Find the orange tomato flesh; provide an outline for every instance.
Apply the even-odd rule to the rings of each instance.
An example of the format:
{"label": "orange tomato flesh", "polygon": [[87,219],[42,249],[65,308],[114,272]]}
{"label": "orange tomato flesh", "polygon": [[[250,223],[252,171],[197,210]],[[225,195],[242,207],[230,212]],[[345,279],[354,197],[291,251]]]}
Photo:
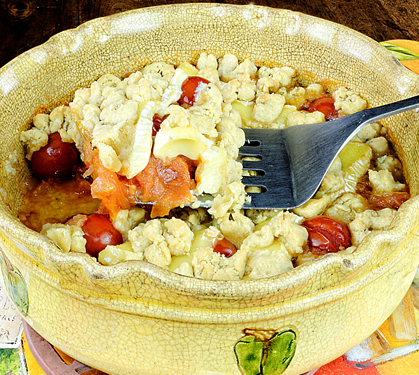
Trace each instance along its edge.
{"label": "orange tomato flesh", "polygon": [[[192,202],[190,190],[194,188],[194,182],[191,178],[191,167],[193,164],[187,158],[180,156],[163,161],[151,155],[150,159],[145,169],[132,179],[129,180],[106,168],[100,160],[98,151],[91,148],[90,144],[85,144],[84,151],[86,165],[93,170],[91,175],[94,180],[91,186],[92,197],[102,199],[102,205],[108,210],[111,217],[115,217],[120,210],[128,209],[139,200],[145,203],[153,202],[154,203],[150,214],[151,218],[160,217],[167,215],[171,209]],[[101,207],[101,212],[107,211]]]}
{"label": "orange tomato flesh", "polygon": [[191,202],[191,195],[190,190],[193,184],[190,175],[189,166],[187,162],[179,156],[163,161],[157,158],[152,155],[147,166],[136,178],[140,186],[141,193],[141,200],[144,202],[156,202],[153,206],[150,214],[151,218],[164,216],[168,214],[171,209]]}
{"label": "orange tomato flesh", "polygon": [[111,217],[115,217],[120,210],[127,209],[130,207],[128,186],[119,179],[117,174],[106,168],[102,163],[97,150],[92,149],[89,143],[85,143],[84,149],[85,163],[89,168],[93,167],[93,172],[91,176],[94,180],[91,186],[91,192],[93,197],[102,200],[102,205],[108,209]]}

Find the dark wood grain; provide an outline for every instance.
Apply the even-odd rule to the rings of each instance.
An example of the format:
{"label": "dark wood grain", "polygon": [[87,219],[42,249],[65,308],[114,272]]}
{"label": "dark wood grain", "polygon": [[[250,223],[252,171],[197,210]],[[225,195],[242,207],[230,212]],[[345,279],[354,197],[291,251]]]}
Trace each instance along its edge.
{"label": "dark wood grain", "polygon": [[[80,24],[93,18],[104,16],[136,8],[166,4],[193,2],[212,2],[236,4],[248,4],[248,1],[233,0],[225,1],[200,1],[118,0],[0,0],[0,35],[2,39],[2,46],[0,50],[0,67],[21,53],[46,41],[53,35],[64,30],[76,27]],[[419,40],[419,8],[417,0],[300,0],[293,1],[277,0],[256,0],[251,3],[258,5],[268,5],[272,7],[294,10],[333,21],[347,26],[365,34],[378,41],[393,39],[414,39]]]}

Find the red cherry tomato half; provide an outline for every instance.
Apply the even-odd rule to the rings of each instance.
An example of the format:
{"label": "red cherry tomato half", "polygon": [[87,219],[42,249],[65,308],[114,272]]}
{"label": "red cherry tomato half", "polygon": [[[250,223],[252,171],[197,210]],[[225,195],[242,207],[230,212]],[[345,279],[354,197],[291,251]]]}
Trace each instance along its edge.
{"label": "red cherry tomato half", "polygon": [[74,171],[80,161],[79,153],[75,145],[75,144],[62,141],[59,133],[54,133],[50,135],[47,145],[33,153],[30,163],[33,173],[37,177],[43,180],[50,178],[64,179],[72,177]]}
{"label": "red cherry tomato half", "polygon": [[315,100],[309,105],[308,109],[310,112],[319,111],[323,113],[327,121],[332,120],[338,118],[338,113],[334,105],[335,100],[331,97],[322,97]]}
{"label": "red cherry tomato half", "polygon": [[93,257],[97,257],[100,251],[104,249],[108,245],[117,245],[122,243],[122,236],[118,230],[114,227],[111,221],[107,216],[99,214],[93,214],[89,215],[87,219],[82,226],[82,229],[84,233],[84,237],[86,240],[86,252]]}
{"label": "red cherry tomato half", "polygon": [[191,76],[193,77],[188,77],[183,83],[181,87],[182,94],[179,100],[179,104],[181,105],[186,104],[190,106],[192,106],[193,105],[195,101],[195,97],[197,93],[198,86],[201,84],[209,84],[210,82],[204,78],[196,76]]}
{"label": "red cherry tomato half", "polygon": [[219,240],[214,247],[213,251],[223,255],[228,258],[235,254],[237,250],[236,246],[228,240],[224,238],[220,240]]}
{"label": "red cherry tomato half", "polygon": [[338,252],[338,250],[332,241],[324,234],[320,232],[315,229],[313,229],[306,227],[309,235],[308,242],[310,252],[317,255],[323,255],[327,253],[331,253]]}
{"label": "red cherry tomato half", "polygon": [[317,254],[321,255],[332,252],[337,252],[345,249],[351,245],[351,239],[350,232],[344,224],[332,218],[325,216],[318,216],[305,220],[302,224],[307,230],[309,235],[308,239],[308,243],[310,250],[313,254]]}

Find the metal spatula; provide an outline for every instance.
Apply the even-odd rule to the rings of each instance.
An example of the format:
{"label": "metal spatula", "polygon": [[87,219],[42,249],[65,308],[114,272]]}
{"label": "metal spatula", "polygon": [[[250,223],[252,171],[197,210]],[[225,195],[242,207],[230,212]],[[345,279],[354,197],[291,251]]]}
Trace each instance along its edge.
{"label": "metal spatula", "polygon": [[298,207],[308,201],[316,192],[333,160],[353,136],[366,125],[392,115],[419,107],[419,95],[407,99],[377,107],[364,110],[351,115],[327,122],[307,125],[299,125],[281,129],[244,129],[246,137],[246,144],[239,149],[241,157],[253,157],[259,161],[242,161],[244,170],[257,171],[258,176],[244,176],[242,182],[248,187],[257,187],[261,188],[261,193],[248,193],[251,198],[250,203],[246,203],[244,208],[271,209],[290,209]]}

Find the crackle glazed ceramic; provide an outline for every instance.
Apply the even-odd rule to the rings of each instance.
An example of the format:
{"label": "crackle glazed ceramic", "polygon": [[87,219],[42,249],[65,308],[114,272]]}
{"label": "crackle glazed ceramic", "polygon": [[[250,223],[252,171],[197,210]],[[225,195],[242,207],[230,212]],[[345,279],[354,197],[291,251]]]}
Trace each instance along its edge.
{"label": "crackle glazed ceramic", "polygon": [[152,61],[167,60],[176,64],[186,60],[195,61],[202,50],[220,56],[227,52],[270,66],[275,64],[292,66],[307,73],[307,79],[328,78],[346,83],[366,97],[375,106],[415,95],[419,88],[419,77],[403,67],[379,44],[360,34],[342,26],[295,12],[252,6],[236,6],[209,4],[186,4],[141,9],[91,21],[76,29],[57,34],[46,43],[23,54],[0,69],[0,158],[1,162],[0,239],[0,262],[3,276],[9,295],[26,321],[49,342],[80,361],[114,375],[167,374],[296,375],[317,367],[341,355],[367,337],[388,317],[404,296],[413,278],[419,259],[419,194],[419,114],[412,111],[383,120],[402,160],[413,198],[401,207],[391,230],[369,234],[352,255],[334,254],[275,277],[254,281],[210,281],[181,276],[140,261],[127,262],[108,267],[101,265],[85,254],[64,253],[45,237],[26,228],[16,218],[21,200],[21,186],[28,172],[18,134],[28,127],[35,110],[68,99],[77,88],[88,85],[104,73],[125,75]]}

